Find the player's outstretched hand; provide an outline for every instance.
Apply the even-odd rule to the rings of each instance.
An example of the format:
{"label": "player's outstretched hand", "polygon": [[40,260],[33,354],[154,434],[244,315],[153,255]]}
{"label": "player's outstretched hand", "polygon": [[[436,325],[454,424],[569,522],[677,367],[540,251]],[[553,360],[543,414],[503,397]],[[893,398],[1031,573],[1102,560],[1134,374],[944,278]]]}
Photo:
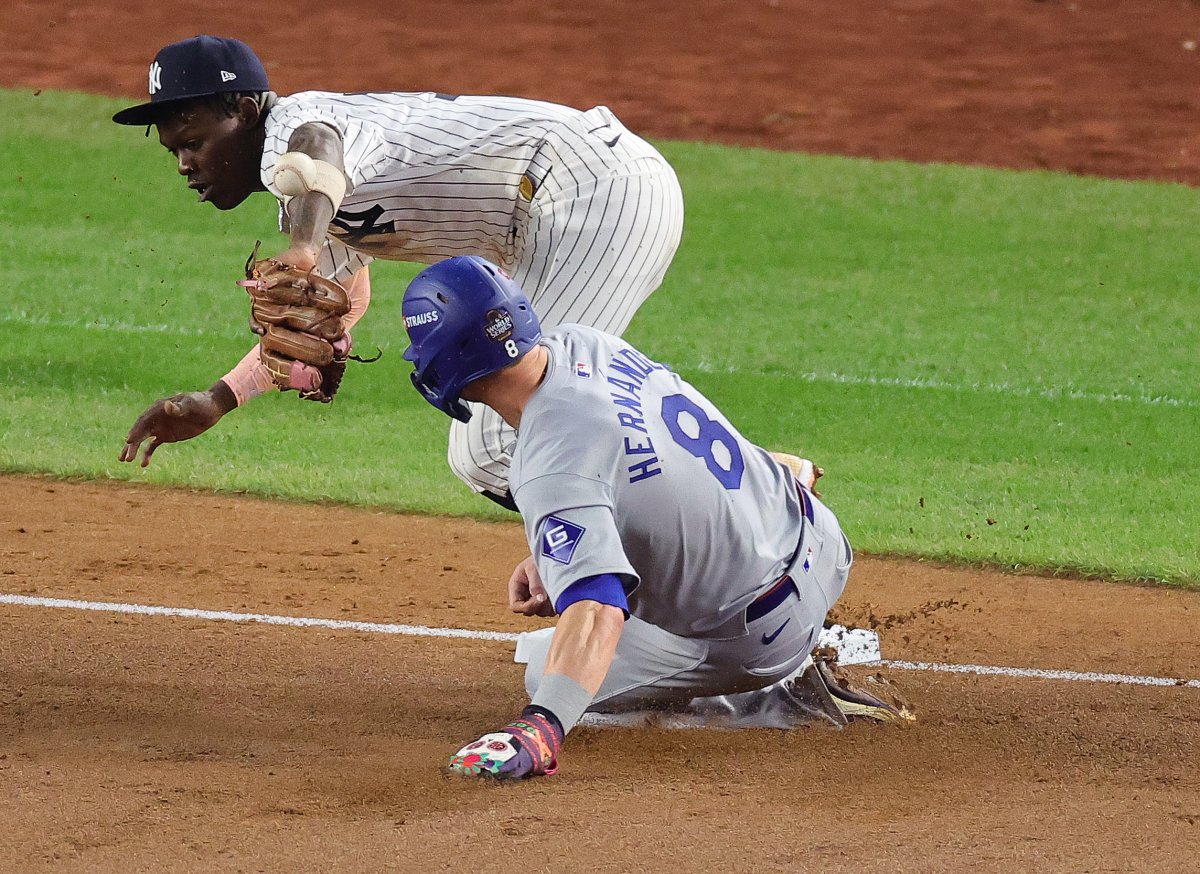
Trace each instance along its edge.
{"label": "player's outstretched hand", "polygon": [[119,457],[122,462],[133,462],[144,442],[140,465],[146,467],[156,449],[164,443],[177,442],[190,439],[209,429],[227,412],[213,396],[213,391],[195,391],[175,395],[157,401],[141,414],[129,432]]}
{"label": "player's outstretched hand", "polygon": [[549,718],[535,708],[526,708],[522,716],[497,731],[488,733],[463,747],[449,760],[448,767],[450,773],[468,777],[491,777],[503,780],[514,780],[555,773],[558,767],[557,758],[564,735],[556,720]]}
{"label": "player's outstretched hand", "polygon": [[534,558],[530,556],[518,564],[510,577],[508,585],[509,605],[512,612],[528,616],[551,617],[555,615],[554,608],[538,574]]}

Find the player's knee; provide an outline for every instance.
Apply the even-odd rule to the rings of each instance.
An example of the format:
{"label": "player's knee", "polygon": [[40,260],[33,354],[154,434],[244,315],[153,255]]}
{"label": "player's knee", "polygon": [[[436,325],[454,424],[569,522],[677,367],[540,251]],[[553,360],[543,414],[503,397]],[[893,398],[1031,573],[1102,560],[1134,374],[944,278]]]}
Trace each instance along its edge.
{"label": "player's knee", "polygon": [[447,453],[447,460],[452,472],[475,492],[490,492],[500,497],[508,493],[508,481],[511,457],[504,447],[504,437],[499,428],[486,421],[488,411],[472,405],[474,415],[468,423],[452,422]]}
{"label": "player's knee", "polygon": [[507,465],[500,466],[486,462],[481,463],[474,458],[457,450],[452,440],[447,456],[447,460],[452,472],[464,483],[475,492],[487,492],[499,496],[508,495]]}

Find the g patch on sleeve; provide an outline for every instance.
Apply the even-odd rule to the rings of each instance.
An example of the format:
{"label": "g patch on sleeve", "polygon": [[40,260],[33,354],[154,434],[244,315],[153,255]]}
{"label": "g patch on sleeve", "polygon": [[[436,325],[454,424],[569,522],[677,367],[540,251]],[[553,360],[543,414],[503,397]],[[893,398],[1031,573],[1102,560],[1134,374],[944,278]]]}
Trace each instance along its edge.
{"label": "g patch on sleeve", "polygon": [[539,537],[542,554],[552,560],[565,565],[569,564],[578,545],[586,529],[561,518],[551,515],[543,520]]}

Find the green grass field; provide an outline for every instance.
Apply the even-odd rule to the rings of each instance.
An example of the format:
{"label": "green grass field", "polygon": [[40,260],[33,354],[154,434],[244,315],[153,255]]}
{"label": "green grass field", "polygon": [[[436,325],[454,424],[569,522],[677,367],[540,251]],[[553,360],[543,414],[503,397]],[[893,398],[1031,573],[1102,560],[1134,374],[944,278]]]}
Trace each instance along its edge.
{"label": "green grass field", "polygon": [[[1200,270],[1191,257],[1198,198],[1189,188],[971,168],[872,162],[670,142],[659,144],[679,171],[688,205],[684,242],[665,283],[640,312],[627,336],[700,386],[758,444],[804,453],[828,469],[823,491],[861,551],[1199,585],[1200,403],[1196,365]],[[455,481],[444,462],[445,421],[408,384],[399,300],[413,265],[378,264],[372,309],[356,333],[358,349],[384,348],[380,364],[352,367],[336,404],[326,408],[288,396],[263,397],[193,442],[161,448],[148,471],[115,461],[126,429],[156,396],[210,385],[250,347],[245,294],[233,284],[255,238],[276,245],[274,201],[264,193],[231,214],[196,205],[157,139],[108,122],[116,102],[78,95],[0,91],[6,124],[0,134],[0,252],[11,286],[1,308],[0,469],[151,481],[432,512],[502,516]]]}

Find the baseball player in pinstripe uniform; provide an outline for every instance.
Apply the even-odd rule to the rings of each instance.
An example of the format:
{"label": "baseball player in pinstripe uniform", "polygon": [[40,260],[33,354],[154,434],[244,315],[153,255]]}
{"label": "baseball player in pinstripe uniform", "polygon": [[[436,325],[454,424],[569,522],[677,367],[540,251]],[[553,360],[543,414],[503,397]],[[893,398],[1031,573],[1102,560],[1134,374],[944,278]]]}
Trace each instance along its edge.
{"label": "baseball player in pinstripe uniform", "polygon": [[[235,208],[255,191],[267,190],[280,200],[280,221],[291,242],[276,260],[303,269],[313,268],[347,286],[351,303],[347,328],[363,316],[370,299],[369,263],[375,258],[433,263],[452,256],[475,254],[499,264],[526,288],[545,326],[577,321],[620,335],[644,300],[659,286],[680,241],[684,203],[674,171],[652,146],[626,129],[605,106],[583,111],[534,100],[421,93],[301,93],[279,98],[269,90],[266,72],[249,47],[234,39],[200,36],[164,47],[150,66],[148,102],[116,113],[116,123],[157,126],[160,142],[178,159],[178,169],[199,198],[223,210]],[[256,348],[207,391],[188,392],[159,400],[143,413],[130,431],[120,459],[147,464],[159,444],[193,438],[213,425],[226,413],[273,386]],[[513,432],[492,410],[482,409],[468,422],[453,423],[448,457],[454,472],[474,489],[509,504],[507,480]]]}
{"label": "baseball player in pinstripe uniform", "polygon": [[515,778],[553,773],[564,736],[586,711],[616,712],[653,707],[719,708],[749,724],[791,726],[820,715],[842,725],[850,716],[889,722],[903,718],[901,711],[838,682],[827,663],[809,660],[826,613],[844,589],[852,560],[851,548],[834,515],[788,468],[745,439],[708,400],[680,377],[611,334],[583,325],[564,325],[543,335],[535,312],[520,287],[494,265],[475,257],[459,257],[426,268],[410,283],[403,304],[414,384],[430,403],[458,420],[469,420],[480,401],[518,431],[509,483],[523,518],[531,553],[509,580],[510,607],[514,612],[560,617],[555,630],[527,636],[517,656],[527,662],[526,683],[532,701],[517,720],[461,748],[449,765],[460,773]]}

